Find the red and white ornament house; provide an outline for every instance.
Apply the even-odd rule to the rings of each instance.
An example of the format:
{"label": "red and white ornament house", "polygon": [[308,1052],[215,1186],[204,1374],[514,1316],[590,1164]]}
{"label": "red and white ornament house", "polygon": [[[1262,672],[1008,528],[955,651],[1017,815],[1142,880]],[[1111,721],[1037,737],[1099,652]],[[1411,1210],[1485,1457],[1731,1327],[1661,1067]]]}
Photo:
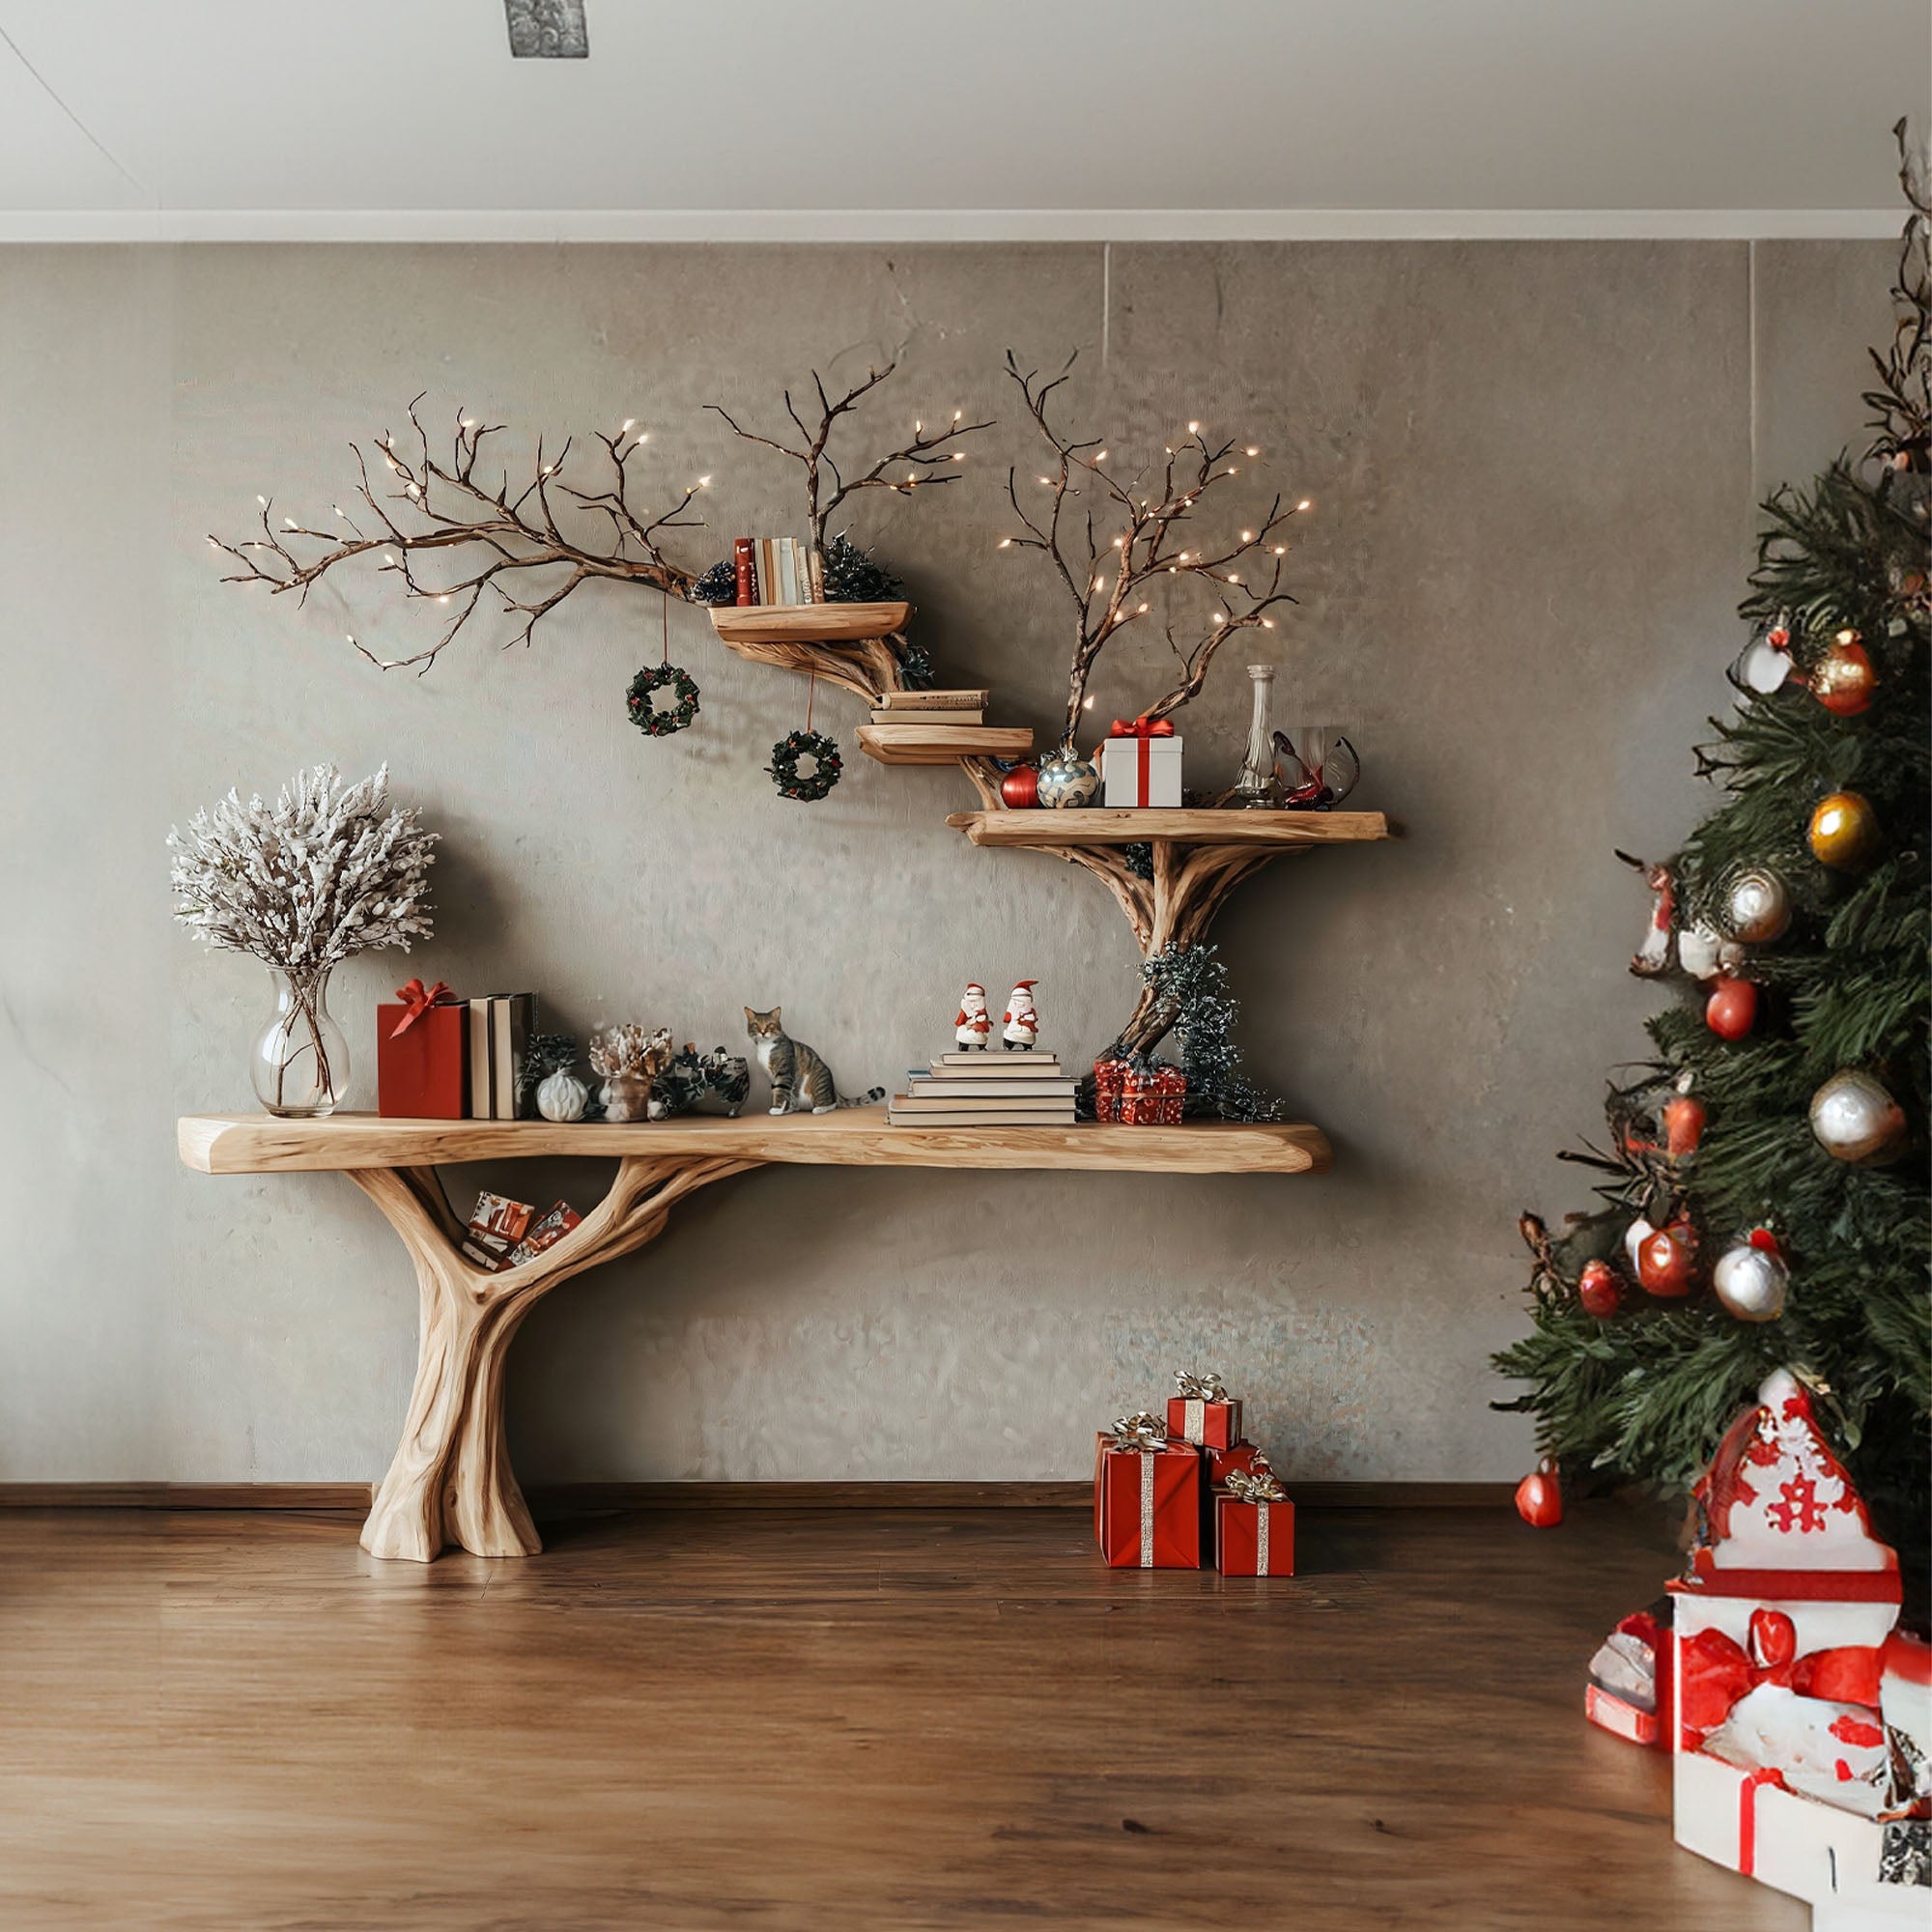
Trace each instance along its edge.
{"label": "red and white ornament house", "polygon": [[1733,1423],[1696,1492],[1701,1523],[1687,1577],[1669,1586],[1674,1600],[1670,1739],[1674,1746],[1675,1838],[1688,1849],[1814,1905],[1813,1932],[1900,1932],[1932,1917],[1927,1833],[1932,1831],[1921,1681],[1925,1647],[1895,1635],[1901,1588],[1895,1552],[1874,1536],[1864,1505],[1817,1425],[1807,1392],[1782,1370],[1763,1383],[1758,1404]]}

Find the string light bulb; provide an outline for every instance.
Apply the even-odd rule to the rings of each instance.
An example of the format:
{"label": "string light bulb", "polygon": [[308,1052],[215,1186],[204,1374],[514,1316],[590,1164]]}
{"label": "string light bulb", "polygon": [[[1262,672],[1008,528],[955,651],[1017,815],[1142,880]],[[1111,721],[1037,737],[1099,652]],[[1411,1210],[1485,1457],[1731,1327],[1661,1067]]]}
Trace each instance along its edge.
{"label": "string light bulb", "polygon": [[698,477],[696,487],[700,488],[705,488],[709,486],[712,480],[710,474],[705,474]]}
{"label": "string light bulb", "polygon": [[1254,533],[1248,529],[1241,532],[1241,539],[1243,543],[1248,543],[1254,541]]}
{"label": "string light bulb", "polygon": [[1312,500],[1305,498],[1299,501],[1296,507],[1298,512],[1308,512],[1312,507]]}
{"label": "string light bulb", "polygon": [[1201,427],[1199,421],[1191,421],[1187,424],[1190,435],[1198,435]]}
{"label": "string light bulb", "polygon": [[955,424],[963,419],[963,410],[955,410],[952,416],[952,420]]}
{"label": "string light bulb", "polygon": [[1245,454],[1250,458],[1259,457],[1260,451],[1258,446],[1248,445],[1245,449]]}
{"label": "string light bulb", "polygon": [[649,440],[649,431],[639,433],[636,440],[636,446],[640,447]]}
{"label": "string light bulb", "polygon": [[635,419],[626,418],[620,428],[620,435],[627,434],[634,428]]}
{"label": "string light bulb", "polygon": [[258,494],[258,504],[264,508],[268,507],[268,499],[265,496]]}
{"label": "string light bulb", "polygon": [[1271,629],[1275,628],[1274,620],[1264,617],[1261,622],[1264,628]]}

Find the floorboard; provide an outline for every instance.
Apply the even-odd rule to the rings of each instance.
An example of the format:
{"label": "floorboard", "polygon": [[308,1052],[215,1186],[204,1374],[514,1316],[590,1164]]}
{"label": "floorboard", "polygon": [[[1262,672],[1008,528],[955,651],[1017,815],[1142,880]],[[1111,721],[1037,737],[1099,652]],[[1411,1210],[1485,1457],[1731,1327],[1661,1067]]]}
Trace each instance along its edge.
{"label": "floorboard", "polygon": [[1804,1908],[1672,1847],[1666,1761],[1592,1731],[1579,1715],[1583,1662],[1613,1619],[1653,1597],[1675,1561],[1662,1518],[1605,1503],[1541,1534],[1501,1511],[1341,1510],[1302,1518],[1299,1577],[1261,1581],[1100,1568],[1087,1512],[1056,1509],[651,1512],[552,1522],[535,1562],[378,1563],[358,1550],[354,1518],[327,1514],[15,1510],[0,1520],[0,1922],[10,1927],[535,1929],[1073,1927],[1137,1932],[1241,1924],[1367,1932],[1413,1926],[1803,1932]]}

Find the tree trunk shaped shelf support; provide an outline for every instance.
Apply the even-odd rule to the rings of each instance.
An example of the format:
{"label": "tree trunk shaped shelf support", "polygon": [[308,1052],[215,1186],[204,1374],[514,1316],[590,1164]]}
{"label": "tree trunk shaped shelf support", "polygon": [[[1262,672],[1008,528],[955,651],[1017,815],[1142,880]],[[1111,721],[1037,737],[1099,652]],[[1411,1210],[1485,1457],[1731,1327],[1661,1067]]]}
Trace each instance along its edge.
{"label": "tree trunk shaped shelf support", "polygon": [[[395,1120],[349,1113],[308,1122],[252,1116],[183,1118],[177,1130],[183,1162],[203,1173],[345,1172],[394,1227],[416,1268],[420,1317],[418,1363],[403,1437],[360,1536],[371,1554],[428,1562],[451,1544],[485,1556],[528,1556],[542,1548],[508,1458],[504,1417],[505,1361],[512,1339],[534,1304],[561,1282],[643,1246],[664,1232],[675,1204],[700,1187],[765,1163],[986,1169],[1285,1174],[1326,1171],[1331,1153],[1319,1128],[1296,1123],[941,1129],[888,1125],[881,1108],[778,1119],[696,1117],[656,1123]],[[577,1227],[528,1264],[493,1273],[472,1265],[461,1252],[463,1224],[449,1207],[438,1170],[446,1164],[560,1154],[617,1158],[611,1192]]]}
{"label": "tree trunk shaped shelf support", "polygon": [[[1272,860],[1330,845],[1385,839],[1391,835],[1385,816],[1378,812],[1211,809],[1000,809],[952,815],[948,820],[976,845],[1043,850],[1091,871],[1108,887],[1124,912],[1145,958],[1171,943],[1183,947],[1197,945],[1236,886]],[[968,775],[988,802],[997,799],[998,770],[976,760],[963,760]],[[1130,864],[1125,848],[1138,844],[1151,848],[1144,872]]]}
{"label": "tree trunk shaped shelf support", "polygon": [[743,659],[798,672],[813,674],[876,705],[886,692],[903,689],[901,652],[912,607],[904,602],[885,603],[832,603],[799,606],[712,606],[708,610],[716,635],[724,645]]}

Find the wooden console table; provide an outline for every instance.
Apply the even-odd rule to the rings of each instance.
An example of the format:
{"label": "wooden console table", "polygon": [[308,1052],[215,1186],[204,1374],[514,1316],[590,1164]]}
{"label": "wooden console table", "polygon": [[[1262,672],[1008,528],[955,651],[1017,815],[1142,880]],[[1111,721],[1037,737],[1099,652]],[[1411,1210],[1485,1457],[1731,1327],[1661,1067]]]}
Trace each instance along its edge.
{"label": "wooden console table", "polygon": [[[816,1116],[693,1117],[658,1123],[409,1121],[348,1113],[310,1122],[262,1116],[190,1117],[179,1121],[180,1154],[187,1166],[207,1174],[346,1172],[390,1221],[415,1264],[420,1295],[419,1360],[403,1437],[360,1536],[374,1555],[431,1561],[449,1544],[488,1556],[528,1556],[542,1548],[507,1457],[503,1378],[508,1347],[530,1307],[558,1283],[642,1246],[663,1232],[674,1204],[702,1185],[766,1163],[940,1168],[1280,1174],[1326,1171],[1331,1153],[1320,1129],[1297,1123],[940,1129],[888,1125],[881,1108]],[[608,1195],[574,1230],[529,1264],[495,1274],[474,1266],[459,1252],[464,1223],[449,1206],[438,1170],[448,1164],[543,1155],[616,1157],[619,1169]]]}

